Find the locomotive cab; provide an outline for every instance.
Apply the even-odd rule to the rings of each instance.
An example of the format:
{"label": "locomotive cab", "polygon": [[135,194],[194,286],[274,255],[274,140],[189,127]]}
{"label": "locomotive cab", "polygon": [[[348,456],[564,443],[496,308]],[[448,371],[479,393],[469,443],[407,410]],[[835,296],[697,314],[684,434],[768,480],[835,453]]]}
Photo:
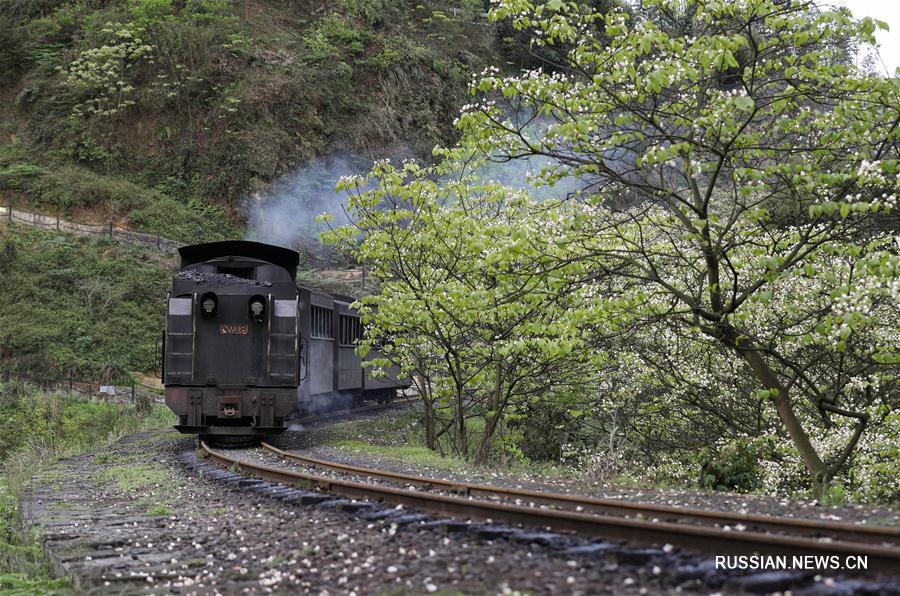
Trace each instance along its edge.
{"label": "locomotive cab", "polygon": [[226,241],[180,248],[181,270],[175,274],[168,300],[163,362],[163,377],[167,404],[179,418],[177,429],[182,432],[219,437],[275,436],[285,430],[285,419],[295,406],[299,376],[298,294],[295,279],[298,256],[296,252],[278,247],[248,241]]}

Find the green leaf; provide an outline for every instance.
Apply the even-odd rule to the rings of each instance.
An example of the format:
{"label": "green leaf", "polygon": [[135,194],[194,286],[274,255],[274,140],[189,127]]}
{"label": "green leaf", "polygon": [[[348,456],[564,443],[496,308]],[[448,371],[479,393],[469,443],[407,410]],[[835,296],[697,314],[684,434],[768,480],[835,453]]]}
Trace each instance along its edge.
{"label": "green leaf", "polygon": [[748,96],[738,96],[734,98],[734,102],[737,108],[742,111],[752,111],[755,105],[753,98]]}
{"label": "green leaf", "polygon": [[657,70],[652,72],[647,76],[650,83],[650,87],[653,92],[658,93],[663,87],[667,85],[669,81],[668,76],[663,70]]}

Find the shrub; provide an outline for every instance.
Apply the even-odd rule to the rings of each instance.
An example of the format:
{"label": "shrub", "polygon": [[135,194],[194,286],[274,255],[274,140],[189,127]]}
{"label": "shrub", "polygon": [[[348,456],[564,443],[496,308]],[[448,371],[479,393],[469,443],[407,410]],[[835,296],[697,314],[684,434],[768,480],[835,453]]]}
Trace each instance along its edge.
{"label": "shrub", "polygon": [[762,453],[772,448],[764,441],[756,441],[749,439],[734,439],[728,443],[716,453],[707,447],[700,450],[697,459],[700,466],[700,487],[718,490],[735,490],[747,492],[759,489],[762,485],[762,469],[759,463]]}
{"label": "shrub", "polygon": [[46,172],[41,168],[31,164],[14,164],[4,168],[0,168],[0,190],[6,190],[21,191],[26,189],[32,181],[43,175]]}
{"label": "shrub", "polygon": [[851,470],[851,481],[852,493],[855,500],[900,504],[900,441],[900,412],[883,406],[872,413],[873,428],[864,440],[854,460],[854,465]]}
{"label": "shrub", "polygon": [[136,406],[86,400],[58,394],[44,393],[28,385],[0,382],[0,420],[0,461],[6,460],[10,455],[23,449],[39,447],[58,453],[86,450],[117,436],[132,433],[146,427],[155,428],[165,427],[172,423],[173,417],[163,406],[154,406],[150,412],[139,410]]}
{"label": "shrub", "polygon": [[368,32],[356,28],[343,16],[336,14],[331,14],[322,18],[313,29],[303,37],[308,51],[306,58],[310,63],[315,63],[341,56],[346,49],[353,54],[360,54],[372,37]]}
{"label": "shrub", "polygon": [[92,209],[107,217],[114,218],[137,208],[153,203],[158,197],[152,192],[125,179],[113,176],[103,176],[77,166],[60,166],[51,169],[32,186],[35,201],[38,205],[53,207],[69,214],[78,209]]}
{"label": "shrub", "polygon": [[154,25],[168,17],[174,13],[173,0],[131,0],[129,7],[130,13],[134,22],[139,25],[144,26]]}
{"label": "shrub", "polygon": [[129,222],[137,228],[154,232],[166,237],[187,242],[195,242],[221,240],[236,237],[238,233],[234,226],[230,223],[223,209],[193,198],[184,203],[169,197],[161,197],[132,212],[129,216]]}

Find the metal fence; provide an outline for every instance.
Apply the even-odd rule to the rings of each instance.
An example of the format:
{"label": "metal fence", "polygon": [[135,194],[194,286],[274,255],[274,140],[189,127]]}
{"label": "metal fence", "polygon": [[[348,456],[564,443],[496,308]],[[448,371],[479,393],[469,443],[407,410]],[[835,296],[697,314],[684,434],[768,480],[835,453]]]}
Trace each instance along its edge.
{"label": "metal fence", "polygon": [[162,251],[173,252],[185,244],[155,234],[139,233],[121,227],[112,222],[105,224],[99,224],[81,223],[63,219],[58,216],[52,216],[7,206],[0,206],[0,220],[52,230],[99,238],[104,238],[132,244],[137,244]]}
{"label": "metal fence", "polygon": [[0,381],[5,382],[14,381],[31,385],[48,392],[61,393],[121,403],[136,403],[136,399],[148,399],[153,402],[162,403],[164,399],[133,380],[127,385],[119,385],[95,381],[86,381],[70,375],[64,378],[49,378],[7,371],[0,371]]}

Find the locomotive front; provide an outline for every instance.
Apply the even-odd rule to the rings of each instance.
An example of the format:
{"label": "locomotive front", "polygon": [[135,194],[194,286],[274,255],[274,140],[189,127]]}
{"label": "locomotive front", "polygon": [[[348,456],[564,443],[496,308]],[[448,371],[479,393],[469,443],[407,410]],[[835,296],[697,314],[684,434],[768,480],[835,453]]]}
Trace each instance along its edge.
{"label": "locomotive front", "polygon": [[180,249],[181,269],[174,277],[168,305],[164,343],[163,374],[167,406],[179,417],[179,432],[237,439],[279,434],[285,430],[285,417],[295,408],[299,378],[298,290],[295,281],[298,253],[283,248],[249,241],[228,241],[188,246]]}

